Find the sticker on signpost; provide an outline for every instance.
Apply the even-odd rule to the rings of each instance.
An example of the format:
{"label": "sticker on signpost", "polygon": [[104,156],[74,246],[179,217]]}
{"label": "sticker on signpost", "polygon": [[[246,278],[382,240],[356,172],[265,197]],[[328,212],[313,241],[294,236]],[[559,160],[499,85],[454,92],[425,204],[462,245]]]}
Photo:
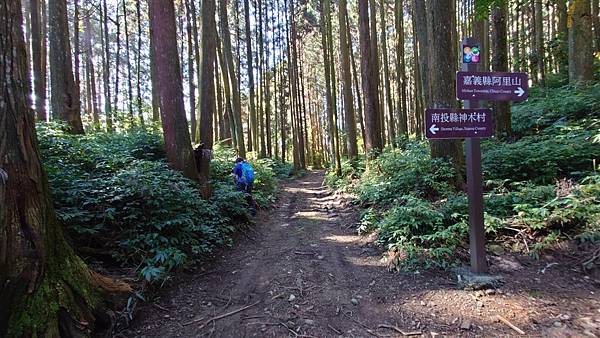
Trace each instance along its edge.
{"label": "sticker on signpost", "polygon": [[426,137],[429,139],[451,139],[474,138],[484,138],[493,136],[493,118],[491,109],[480,108],[478,109],[426,109],[425,114]]}
{"label": "sticker on signpost", "polygon": [[518,102],[525,101],[528,97],[528,73],[492,72],[477,72],[461,71],[457,73],[456,84],[457,98],[463,100],[478,100],[501,101],[511,101]]}

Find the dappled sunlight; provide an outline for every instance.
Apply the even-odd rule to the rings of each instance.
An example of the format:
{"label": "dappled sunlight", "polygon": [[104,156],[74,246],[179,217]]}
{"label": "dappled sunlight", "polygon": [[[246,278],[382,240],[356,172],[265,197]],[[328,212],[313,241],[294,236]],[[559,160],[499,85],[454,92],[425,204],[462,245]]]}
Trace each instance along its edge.
{"label": "dappled sunlight", "polygon": [[305,219],[313,221],[329,221],[330,219],[327,215],[320,212],[310,211],[300,211],[293,214],[292,218],[298,218]]}
{"label": "dappled sunlight", "polygon": [[348,256],[347,255],[346,260],[356,266],[375,267],[385,268],[387,265],[384,259],[375,259],[378,257],[368,256],[360,257],[352,256]]}
{"label": "dappled sunlight", "polygon": [[343,244],[358,244],[356,243],[360,240],[360,236],[351,235],[330,235],[332,236],[323,237],[322,240]]}

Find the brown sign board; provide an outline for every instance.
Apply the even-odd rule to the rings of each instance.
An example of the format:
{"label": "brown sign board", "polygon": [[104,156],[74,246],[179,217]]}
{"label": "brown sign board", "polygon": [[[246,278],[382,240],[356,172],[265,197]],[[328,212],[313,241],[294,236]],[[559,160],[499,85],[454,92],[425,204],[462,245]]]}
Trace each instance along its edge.
{"label": "brown sign board", "polygon": [[457,73],[456,82],[456,86],[457,98],[463,100],[510,101],[518,102],[525,101],[528,97],[528,73],[492,72],[461,71]]}
{"label": "brown sign board", "polygon": [[426,109],[425,114],[426,137],[429,139],[451,139],[474,138],[482,138],[491,137],[494,133],[492,110],[484,108],[479,108],[475,109]]}

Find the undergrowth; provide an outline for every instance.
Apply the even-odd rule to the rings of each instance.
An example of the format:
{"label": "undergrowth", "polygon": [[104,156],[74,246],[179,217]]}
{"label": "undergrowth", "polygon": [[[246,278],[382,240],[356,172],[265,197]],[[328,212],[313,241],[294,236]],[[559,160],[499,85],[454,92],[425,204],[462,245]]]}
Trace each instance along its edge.
{"label": "undergrowth", "polygon": [[[64,225],[79,254],[91,262],[97,261],[133,269],[140,277],[149,282],[162,282],[175,270],[188,267],[211,254],[217,247],[230,245],[237,226],[249,222],[249,211],[242,193],[236,191],[229,175],[235,158],[233,150],[225,147],[216,147],[211,167],[211,184],[214,191],[213,197],[207,201],[200,198],[196,183],[186,178],[179,172],[170,169],[166,163],[162,138],[158,131],[134,129],[119,133],[91,132],[82,136],[68,135],[58,124],[38,124],[38,131],[41,153],[53,193],[54,202],[59,220]],[[253,163],[256,173],[254,197],[261,206],[267,207],[273,200],[277,185],[277,175],[285,176],[290,173],[289,166],[270,160],[260,160]]]}
{"label": "undergrowth", "polygon": [[[597,173],[600,155],[600,83],[586,88],[563,87],[532,91],[533,95],[527,102],[514,106],[512,116],[514,137],[509,140],[490,139],[482,142],[482,165],[485,181],[485,230],[488,241],[499,244],[511,250],[536,256],[559,241],[572,238],[590,242],[600,240],[600,177]],[[444,160],[431,159],[427,141],[400,141],[400,146],[394,149],[388,148],[376,159],[370,161],[366,170],[363,158],[357,163],[342,165],[344,176],[338,177],[329,172],[326,182],[332,187],[352,191],[363,210],[358,232],[377,231],[380,243],[393,251],[398,268],[431,267],[445,268],[464,262],[468,257],[468,203],[464,193],[457,190],[449,183],[454,174],[451,164]]]}

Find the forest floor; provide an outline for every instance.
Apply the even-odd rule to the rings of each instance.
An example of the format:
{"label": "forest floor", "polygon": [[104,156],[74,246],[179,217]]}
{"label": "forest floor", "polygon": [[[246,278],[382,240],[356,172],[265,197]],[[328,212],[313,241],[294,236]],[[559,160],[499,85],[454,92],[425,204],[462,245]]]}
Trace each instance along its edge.
{"label": "forest floor", "polygon": [[314,171],[301,178],[282,182],[282,190],[274,209],[260,213],[255,225],[245,238],[238,240],[234,247],[223,251],[204,270],[180,276],[161,295],[155,304],[145,304],[138,313],[136,320],[127,331],[120,333],[121,337],[398,337],[404,334],[431,336],[443,335],[480,336],[519,335],[506,324],[497,320],[498,314],[530,336],[600,336],[600,280],[595,276],[586,276],[571,262],[567,251],[544,256],[539,260],[502,253],[498,256],[490,256],[491,273],[502,278],[503,284],[497,288],[477,291],[464,290],[458,286],[456,271],[433,270],[405,272],[390,272],[384,250],[375,243],[375,236],[360,236],[355,233],[360,210],[350,204],[349,196],[335,195],[322,185],[324,172]]}

